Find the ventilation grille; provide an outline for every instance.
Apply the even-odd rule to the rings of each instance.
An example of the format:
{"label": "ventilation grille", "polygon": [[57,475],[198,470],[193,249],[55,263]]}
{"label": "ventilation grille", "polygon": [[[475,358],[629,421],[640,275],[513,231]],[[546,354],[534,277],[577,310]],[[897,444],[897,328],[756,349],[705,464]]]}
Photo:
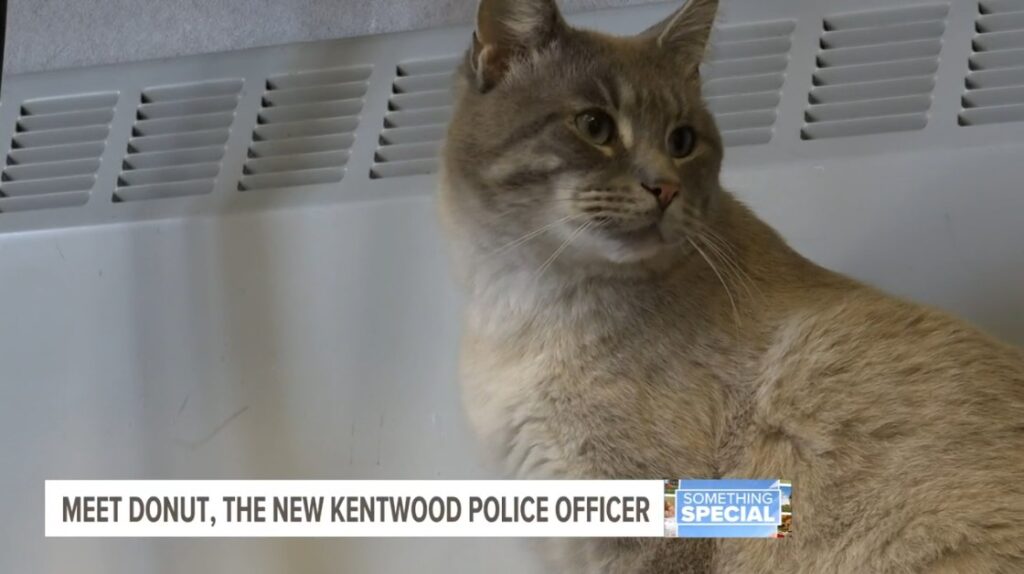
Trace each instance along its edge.
{"label": "ventilation grille", "polygon": [[117,93],[111,92],[29,100],[22,103],[0,183],[0,212],[5,212],[85,205],[96,180],[118,97]]}
{"label": "ventilation grille", "polygon": [[976,23],[976,35],[973,41],[970,59],[970,71],[966,81],[966,91],[962,99],[963,109],[959,117],[960,125],[978,125],[1020,121],[1024,121],[1024,0],[983,0],[979,5],[979,13]]}
{"label": "ventilation grille", "polygon": [[923,129],[927,123],[949,5],[923,5],[910,8],[873,11],[825,17],[819,52],[802,133],[805,140]]}
{"label": "ventilation grille", "polygon": [[204,194],[212,192],[225,150],[243,82],[240,78],[205,82],[153,87],[143,90],[125,157],[113,197],[114,202],[135,201]]}
{"label": "ventilation grille", "polygon": [[451,89],[452,75],[461,58],[456,56],[435,59],[403,62],[398,65],[378,146],[370,173],[370,178],[380,178],[437,173],[440,146],[445,134],[446,126],[452,112],[453,100]]}
{"label": "ventilation grille", "polygon": [[781,21],[719,28],[715,30],[707,61],[702,70],[704,96],[710,109],[714,113],[725,144],[731,146],[762,144],[771,141],[788,62],[795,21]]}
{"label": "ventilation grille", "polygon": [[268,78],[251,143],[238,187],[240,191],[286,188],[318,184],[336,183],[342,181],[359,120],[373,67],[359,66],[285,74]]}

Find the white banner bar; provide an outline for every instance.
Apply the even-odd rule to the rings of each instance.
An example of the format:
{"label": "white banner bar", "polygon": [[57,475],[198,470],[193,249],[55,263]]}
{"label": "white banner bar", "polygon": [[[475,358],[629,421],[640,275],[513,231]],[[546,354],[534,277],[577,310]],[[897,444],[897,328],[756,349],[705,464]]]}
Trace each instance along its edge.
{"label": "white banner bar", "polygon": [[47,537],[662,537],[664,532],[664,483],[660,480],[634,481],[130,481],[76,481],[50,480],[45,483],[45,533]]}

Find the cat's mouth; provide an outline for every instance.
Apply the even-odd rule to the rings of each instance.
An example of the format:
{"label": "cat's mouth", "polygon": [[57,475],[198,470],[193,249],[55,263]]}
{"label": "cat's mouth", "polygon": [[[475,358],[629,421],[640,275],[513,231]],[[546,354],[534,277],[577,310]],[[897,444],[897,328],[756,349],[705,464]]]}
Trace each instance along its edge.
{"label": "cat's mouth", "polygon": [[642,243],[655,242],[664,243],[664,238],[659,225],[655,223],[650,224],[639,228],[627,229],[608,229],[607,234],[614,239],[626,243]]}
{"label": "cat's mouth", "polygon": [[666,246],[666,240],[658,223],[652,223],[641,227],[629,228],[604,228],[597,233],[595,238],[601,246],[601,250],[611,261],[624,262],[638,261],[654,256]]}

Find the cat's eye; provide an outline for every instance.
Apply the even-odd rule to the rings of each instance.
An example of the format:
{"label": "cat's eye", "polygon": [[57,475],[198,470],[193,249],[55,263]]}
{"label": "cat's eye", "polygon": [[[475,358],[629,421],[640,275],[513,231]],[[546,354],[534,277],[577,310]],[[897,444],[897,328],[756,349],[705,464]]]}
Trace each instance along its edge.
{"label": "cat's eye", "polygon": [[596,145],[607,145],[615,135],[615,124],[612,118],[606,113],[600,110],[588,110],[577,115],[575,119],[575,124],[576,128],[587,140]]}
{"label": "cat's eye", "polygon": [[696,145],[696,133],[691,127],[683,126],[675,129],[669,135],[667,145],[669,154],[675,158],[683,158],[692,154]]}

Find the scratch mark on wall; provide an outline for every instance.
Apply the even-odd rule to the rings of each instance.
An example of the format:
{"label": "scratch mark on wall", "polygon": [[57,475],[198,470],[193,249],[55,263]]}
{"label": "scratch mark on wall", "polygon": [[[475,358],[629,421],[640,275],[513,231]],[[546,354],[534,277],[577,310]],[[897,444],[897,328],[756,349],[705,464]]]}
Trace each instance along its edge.
{"label": "scratch mark on wall", "polygon": [[349,466],[353,465],[354,461],[354,456],[355,434],[355,423],[351,423],[350,437],[349,460]]}
{"label": "scratch mark on wall", "polygon": [[[438,453],[444,452],[445,439],[444,428],[439,423],[439,416],[436,412],[431,414],[432,424],[435,430],[438,441]],[[435,477],[442,477],[442,465],[435,464]],[[441,457],[437,456],[434,459],[435,463],[439,462]]]}
{"label": "scratch mark on wall", "polygon": [[384,413],[381,413],[379,420],[379,426],[377,440],[377,446],[376,450],[377,454],[376,464],[378,467],[381,466],[381,447],[382,437],[384,425]]}
{"label": "scratch mark on wall", "polygon": [[220,433],[235,420],[242,415],[249,409],[248,404],[235,412],[216,427],[204,437],[197,441],[186,443],[190,448],[197,448],[207,443]]}

